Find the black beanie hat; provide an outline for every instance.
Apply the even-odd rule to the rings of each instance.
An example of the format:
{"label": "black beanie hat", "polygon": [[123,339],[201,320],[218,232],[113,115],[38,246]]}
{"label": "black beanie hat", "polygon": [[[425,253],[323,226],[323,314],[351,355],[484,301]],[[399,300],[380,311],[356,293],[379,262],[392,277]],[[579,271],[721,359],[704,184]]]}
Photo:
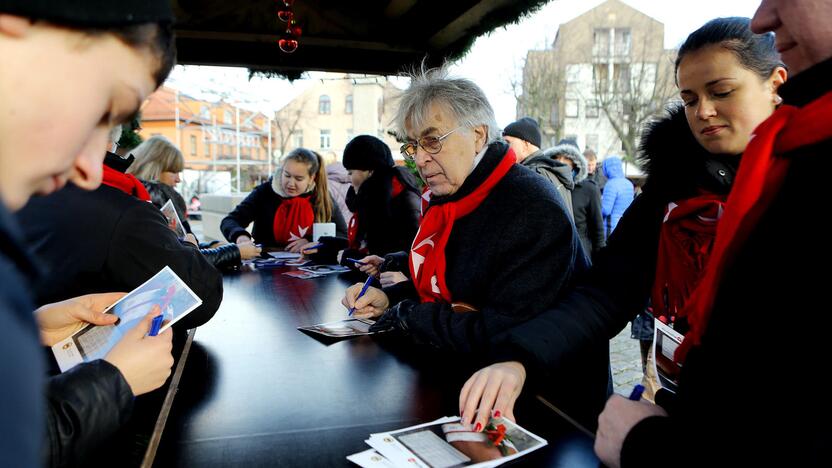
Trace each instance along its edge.
{"label": "black beanie hat", "polygon": [[113,27],[149,23],[173,23],[174,17],[169,0],[0,0],[0,12],[24,17],[35,20],[42,20],[69,27]]}
{"label": "black beanie hat", "polygon": [[346,169],[351,170],[375,170],[381,168],[395,166],[389,146],[378,138],[370,135],[359,135],[354,138],[346,145],[343,155],[343,164]]}
{"label": "black beanie hat", "polygon": [[503,132],[503,136],[510,136],[518,138],[528,142],[540,148],[542,137],[540,128],[536,120],[529,117],[524,117],[508,125]]}

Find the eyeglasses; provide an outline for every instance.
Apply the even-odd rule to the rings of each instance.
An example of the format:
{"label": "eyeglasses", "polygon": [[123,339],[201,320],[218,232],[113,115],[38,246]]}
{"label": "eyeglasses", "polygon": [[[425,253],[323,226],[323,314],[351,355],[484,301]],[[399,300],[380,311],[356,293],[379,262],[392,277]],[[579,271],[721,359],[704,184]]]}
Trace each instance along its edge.
{"label": "eyeglasses", "polygon": [[428,153],[431,154],[436,154],[440,152],[442,148],[442,141],[450,135],[461,128],[463,127],[460,126],[438,137],[432,136],[426,136],[414,141],[409,141],[402,145],[400,148],[401,153],[406,160],[410,161],[414,161],[419,146]]}

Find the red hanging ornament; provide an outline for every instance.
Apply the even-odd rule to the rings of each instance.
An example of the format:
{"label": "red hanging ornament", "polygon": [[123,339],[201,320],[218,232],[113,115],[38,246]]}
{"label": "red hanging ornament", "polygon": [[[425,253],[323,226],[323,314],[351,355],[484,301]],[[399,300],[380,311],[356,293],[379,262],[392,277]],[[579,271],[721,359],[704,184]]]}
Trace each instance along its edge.
{"label": "red hanging ornament", "polygon": [[294,17],[294,13],[292,11],[288,10],[282,10],[278,11],[278,17],[281,21],[289,23]]}
{"label": "red hanging ornament", "polygon": [[282,38],[277,42],[281,50],[286,53],[292,53],[296,51],[298,47],[298,42],[296,39],[288,38]]}

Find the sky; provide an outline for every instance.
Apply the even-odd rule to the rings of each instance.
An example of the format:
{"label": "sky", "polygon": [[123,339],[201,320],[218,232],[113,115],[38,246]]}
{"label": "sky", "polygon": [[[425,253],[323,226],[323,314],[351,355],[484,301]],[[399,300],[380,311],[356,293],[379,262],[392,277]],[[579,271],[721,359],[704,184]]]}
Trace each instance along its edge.
{"label": "sky", "polygon": [[[553,0],[536,13],[522,19],[516,24],[498,29],[478,39],[467,55],[451,66],[451,74],[472,79],[484,90],[495,111],[498,123],[503,127],[516,119],[515,102],[510,83],[512,77],[519,76],[527,51],[531,49],[543,49],[554,40],[559,26],[601,4],[605,0]],[[239,68],[177,66],[167,83],[197,98],[216,99],[222,94],[228,101],[238,103],[241,107],[268,112],[280,109],[316,81],[327,77],[326,73],[314,72],[309,74],[309,78],[290,83],[286,80],[259,78],[249,80],[247,70]],[[665,24],[665,48],[678,47],[688,34],[709,20],[720,16],[753,16],[760,0],[622,0],[627,4]],[[396,85],[405,86],[406,80],[396,80]],[[481,70],[490,70],[490,74],[484,75]]]}

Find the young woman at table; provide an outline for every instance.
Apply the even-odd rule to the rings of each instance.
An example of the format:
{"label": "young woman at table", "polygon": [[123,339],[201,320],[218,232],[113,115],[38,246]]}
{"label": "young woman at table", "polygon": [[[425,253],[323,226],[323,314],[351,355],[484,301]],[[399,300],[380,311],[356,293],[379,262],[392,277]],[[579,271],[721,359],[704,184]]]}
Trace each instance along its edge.
{"label": "young woman at table", "polygon": [[[312,224],[317,223],[335,223],[337,236],[346,238],[347,230],[340,211],[329,195],[325,169],[319,154],[304,148],[297,148],[287,155],[270,179],[254,189],[221,223],[221,230],[227,240],[238,244],[254,242],[267,246],[281,247],[290,252],[299,252],[312,241]],[[245,229],[253,221],[253,228],[251,234]]]}
{"label": "young woman at table", "polygon": [[[711,21],[690,35],[679,51],[676,63],[677,81],[684,106],[672,109],[670,115],[650,125],[641,143],[648,175],[643,191],[626,212],[585,279],[563,299],[532,320],[506,331],[494,344],[505,361],[483,369],[472,376],[461,391],[459,408],[470,422],[479,409],[478,422],[493,409],[509,415],[525,381],[526,369],[547,388],[572,387],[581,392],[582,382],[558,382],[563,369],[583,354],[605,346],[644,306],[651,297],[655,316],[684,335],[691,325],[689,317],[676,314],[686,306],[693,290],[701,279],[741,157],[755,130],[782,102],[777,89],[786,81],[786,71],[776,50],[774,36],[752,34],[748,18],[722,18]],[[730,412],[725,402],[735,400],[729,379],[715,379],[712,393],[724,401],[719,406]],[[757,347],[745,341],[735,351]],[[652,450],[640,450],[639,456],[654,457]],[[735,362],[725,349],[724,359]],[[654,415],[663,411],[653,405]],[[735,311],[746,316],[744,309]]]}

